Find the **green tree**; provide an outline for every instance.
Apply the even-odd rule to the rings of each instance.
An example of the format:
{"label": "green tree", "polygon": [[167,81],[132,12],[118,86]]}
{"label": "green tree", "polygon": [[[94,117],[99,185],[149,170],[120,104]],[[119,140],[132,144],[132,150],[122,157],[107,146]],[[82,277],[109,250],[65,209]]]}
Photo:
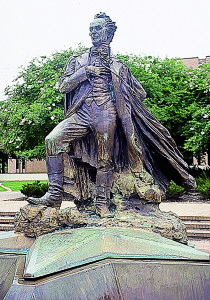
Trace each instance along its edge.
{"label": "green tree", "polygon": [[130,68],[135,77],[141,82],[147,93],[147,97],[144,101],[157,118],[170,132],[186,159],[192,156],[192,152],[198,154],[206,150],[210,144],[209,129],[210,124],[209,119],[210,115],[209,111],[210,85],[209,87],[210,67],[210,62],[202,65],[197,69],[193,70],[186,67],[180,59],[162,59],[149,56],[147,57],[142,57],[131,55],[119,55],[119,58],[125,62]]}
{"label": "green tree", "polygon": [[[141,82],[147,93],[147,97],[144,101],[158,119],[170,132],[186,159],[192,156],[193,152],[198,154],[206,150],[210,143],[209,129],[210,125],[210,86],[209,82],[210,70],[210,62],[202,65],[196,70],[189,69],[178,59],[162,59],[150,56],[144,57],[132,55],[123,55],[119,54],[118,58],[126,63],[129,67],[133,75]],[[63,73],[67,59],[72,55],[77,55],[86,49],[80,46],[75,50],[70,49],[60,53],[56,53],[48,57],[43,56],[32,60],[26,68],[22,68],[13,86],[7,87],[5,91],[8,98],[6,102],[0,102],[0,127],[2,134],[0,138],[0,143],[5,152],[14,154],[18,157],[33,158],[41,158],[45,157],[45,151],[44,142],[45,136],[63,119],[63,103],[62,96],[59,92],[56,86],[59,78]]]}
{"label": "green tree", "polygon": [[187,125],[184,129],[184,133],[186,137],[186,139],[184,147],[190,151],[194,152],[198,156],[205,151],[210,148],[210,62],[200,65],[198,69],[192,71],[193,81],[192,96],[194,100],[188,109],[191,117]]}
{"label": "green tree", "polygon": [[44,140],[46,136],[63,118],[63,98],[57,88],[57,83],[59,78],[63,73],[66,62],[69,56],[78,54],[84,51],[83,47],[79,46],[76,50],[69,49],[60,53],[57,52],[49,57],[43,56],[32,60],[26,68],[22,67],[17,78],[14,80],[14,85],[6,88],[5,93],[8,98],[6,101],[0,103],[1,107],[0,122],[1,137],[0,140],[1,146],[5,152],[14,154],[18,157],[24,157],[27,159],[35,157],[40,158],[45,157],[45,151]]}

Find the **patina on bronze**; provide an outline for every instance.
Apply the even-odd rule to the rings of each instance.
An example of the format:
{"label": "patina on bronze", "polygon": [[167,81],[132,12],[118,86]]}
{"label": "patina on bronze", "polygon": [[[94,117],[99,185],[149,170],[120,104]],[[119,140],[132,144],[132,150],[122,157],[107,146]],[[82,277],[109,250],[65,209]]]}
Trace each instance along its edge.
{"label": "patina on bronze", "polygon": [[[188,167],[167,129],[163,127],[144,104],[142,100],[146,97],[146,93],[141,85],[130,72],[129,68],[112,54],[110,45],[117,27],[113,21],[104,13],[98,13],[90,25],[90,35],[94,46],[80,56],[68,58],[64,75],[59,80],[59,91],[65,95],[65,119],[55,127],[53,131],[46,137],[46,151],[47,157],[46,161],[49,178],[49,191],[40,199],[28,198],[29,203],[38,205],[40,204],[53,207],[60,207],[63,197],[63,154],[68,152],[75,179],[80,193],[78,208],[83,201],[91,202],[92,193],[96,199],[95,212],[102,217],[110,214],[110,207],[111,189],[117,174],[130,174],[135,178],[142,179],[143,174],[150,174],[153,179],[153,187],[158,186],[163,192],[171,180],[189,189],[195,186],[194,179],[188,174]],[[95,185],[93,194],[91,184]]]}
{"label": "patina on bronze", "polygon": [[44,235],[35,240],[12,232],[0,233],[0,299],[11,300],[18,300],[23,299],[27,300],[36,299],[57,300],[76,299],[80,300],[87,299],[95,300],[102,299],[140,299],[157,300],[169,299],[173,300],[182,299],[209,299],[210,287],[210,273],[209,254],[175,242],[153,233],[142,230],[130,228],[104,228],[94,227],[59,231]]}

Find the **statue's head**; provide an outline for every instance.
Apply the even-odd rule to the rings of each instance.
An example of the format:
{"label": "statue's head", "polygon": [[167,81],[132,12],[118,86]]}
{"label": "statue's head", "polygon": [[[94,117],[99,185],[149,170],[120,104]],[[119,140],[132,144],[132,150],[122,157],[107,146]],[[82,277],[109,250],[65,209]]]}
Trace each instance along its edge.
{"label": "statue's head", "polygon": [[99,46],[103,44],[109,44],[112,40],[117,27],[114,22],[110,19],[111,18],[104,13],[102,12],[96,15],[95,16],[93,22],[91,22],[90,27],[90,35],[94,46]]}

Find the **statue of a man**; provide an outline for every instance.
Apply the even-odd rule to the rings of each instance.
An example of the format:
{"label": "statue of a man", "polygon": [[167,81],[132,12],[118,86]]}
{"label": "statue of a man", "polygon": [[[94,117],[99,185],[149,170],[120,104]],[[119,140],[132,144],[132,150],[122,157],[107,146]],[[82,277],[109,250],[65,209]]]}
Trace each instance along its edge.
{"label": "statue of a man", "polygon": [[60,207],[63,196],[63,164],[62,153],[69,153],[73,144],[73,155],[96,169],[96,214],[103,216],[109,214],[109,203],[113,172],[118,172],[129,168],[136,177],[144,169],[152,176],[155,182],[163,189],[168,185],[171,179],[188,188],[194,187],[194,180],[188,173],[188,167],[167,130],[163,127],[142,102],[146,95],[144,89],[131,73],[127,66],[111,54],[110,45],[117,27],[113,21],[104,13],[98,13],[90,25],[90,34],[93,45],[88,51],[79,56],[69,58],[64,75],[59,82],[59,89],[65,96],[65,119],[55,127],[51,133],[46,137],[46,161],[49,180],[49,190],[42,198],[28,198],[28,202],[37,205],[41,204],[49,206]]}

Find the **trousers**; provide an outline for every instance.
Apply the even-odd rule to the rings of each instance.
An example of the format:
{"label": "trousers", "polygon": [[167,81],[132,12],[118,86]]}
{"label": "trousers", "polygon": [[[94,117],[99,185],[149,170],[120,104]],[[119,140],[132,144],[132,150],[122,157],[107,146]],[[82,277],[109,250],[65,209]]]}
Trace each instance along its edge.
{"label": "trousers", "polygon": [[46,151],[46,156],[54,156],[69,151],[69,146],[72,141],[78,140],[87,135],[90,130],[93,132],[95,140],[97,152],[97,169],[101,169],[102,171],[106,171],[110,170],[112,163],[112,158],[114,143],[114,139],[116,128],[116,109],[111,99],[109,101],[99,106],[94,101],[88,105],[84,102],[78,110],[78,111],[68,118],[59,123],[50,133],[45,139]]}

